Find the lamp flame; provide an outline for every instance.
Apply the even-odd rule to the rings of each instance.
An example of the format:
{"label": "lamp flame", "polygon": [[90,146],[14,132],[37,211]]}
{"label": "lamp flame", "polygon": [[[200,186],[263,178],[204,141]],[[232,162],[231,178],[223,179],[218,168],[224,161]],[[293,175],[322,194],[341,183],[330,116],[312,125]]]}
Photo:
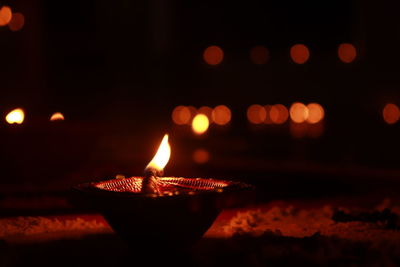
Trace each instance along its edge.
{"label": "lamp flame", "polygon": [[168,162],[171,154],[171,150],[170,146],[168,142],[168,134],[165,134],[161,143],[155,155],[148,165],[147,164],[146,170],[149,169],[155,169],[158,171],[162,171]]}
{"label": "lamp flame", "polygon": [[22,124],[24,120],[25,115],[23,110],[19,108],[17,108],[8,113],[8,114],[5,119],[10,124],[14,124],[14,123],[18,124]]}

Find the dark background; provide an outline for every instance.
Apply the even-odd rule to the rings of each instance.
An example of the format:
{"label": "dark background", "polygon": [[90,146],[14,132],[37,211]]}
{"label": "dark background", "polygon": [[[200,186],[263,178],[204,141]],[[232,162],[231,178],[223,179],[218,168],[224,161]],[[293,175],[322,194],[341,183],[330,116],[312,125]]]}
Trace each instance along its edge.
{"label": "dark background", "polygon": [[[169,1],[165,0],[133,1],[128,0],[64,2],[47,0],[35,1],[10,0],[0,2],[25,15],[25,26],[21,31],[13,32],[6,27],[0,27],[0,111],[3,117],[13,108],[22,107],[27,112],[24,125],[8,125],[4,120],[0,123],[1,139],[1,178],[3,183],[17,185],[19,189],[31,186],[65,188],[82,181],[111,177],[118,173],[140,175],[165,132],[171,133],[172,159],[165,171],[167,175],[184,176],[255,177],[268,179],[271,174],[290,173],[300,180],[312,173],[320,177],[369,176],[397,176],[399,159],[398,124],[387,125],[382,118],[382,109],[387,102],[399,103],[400,19],[395,1],[210,1]],[[253,127],[246,121],[246,110],[249,105],[282,103],[288,106],[295,101],[320,103],[325,109],[324,132],[320,138],[296,138],[290,135],[290,125]],[[232,122],[223,128],[212,124],[206,136],[196,137],[187,126],[177,126],[172,124],[171,113],[176,105],[213,106],[225,104],[232,110]],[[209,66],[202,59],[203,50],[210,45],[219,45],[226,55],[221,65]],[[306,64],[298,65],[292,62],[289,55],[290,46],[297,43],[306,44],[310,50],[310,59]],[[249,58],[250,47],[263,44],[270,50],[270,60],[264,65],[254,65]],[[353,43],[357,49],[357,59],[349,65],[338,60],[337,49],[340,43]],[[192,162],[192,152],[199,147],[210,150],[211,160],[203,166]],[[60,110],[67,119],[62,122],[49,122],[49,115]]]}

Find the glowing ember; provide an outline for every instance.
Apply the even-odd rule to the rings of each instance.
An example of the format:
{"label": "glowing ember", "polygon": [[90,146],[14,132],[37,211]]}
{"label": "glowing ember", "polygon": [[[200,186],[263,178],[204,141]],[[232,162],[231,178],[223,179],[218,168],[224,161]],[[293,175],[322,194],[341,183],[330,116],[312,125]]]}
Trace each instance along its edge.
{"label": "glowing ember", "polygon": [[171,150],[170,146],[168,142],[168,134],[165,134],[165,135],[157,151],[157,152],[153,158],[147,166],[146,169],[153,168],[161,172],[168,162],[171,154]]}
{"label": "glowing ember", "polygon": [[62,113],[58,112],[55,113],[51,116],[50,121],[55,121],[64,120],[64,117]]}
{"label": "glowing ember", "polygon": [[25,115],[23,110],[19,108],[12,110],[6,117],[6,121],[10,124],[22,124],[24,120]]}
{"label": "glowing ember", "polygon": [[206,115],[202,114],[197,114],[199,115],[196,115],[192,122],[192,127],[193,131],[197,134],[201,134],[205,133],[208,129],[209,125],[209,121]]}

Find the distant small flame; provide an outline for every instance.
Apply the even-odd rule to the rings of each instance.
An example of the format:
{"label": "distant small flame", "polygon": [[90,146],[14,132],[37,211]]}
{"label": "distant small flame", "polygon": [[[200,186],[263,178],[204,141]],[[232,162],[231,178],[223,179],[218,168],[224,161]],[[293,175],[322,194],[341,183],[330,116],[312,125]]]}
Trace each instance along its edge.
{"label": "distant small flame", "polygon": [[165,135],[159,147],[157,152],[153,158],[147,166],[146,169],[150,168],[154,168],[159,171],[162,171],[168,162],[171,154],[171,150],[170,146],[168,142],[168,134],[165,134]]}
{"label": "distant small flame", "polygon": [[24,120],[25,115],[23,110],[19,108],[17,108],[8,113],[8,115],[6,117],[6,121],[10,124],[14,124],[14,123],[18,124],[22,124]]}
{"label": "distant small flame", "polygon": [[50,121],[64,120],[64,117],[62,113],[58,112],[55,113],[51,116]]}

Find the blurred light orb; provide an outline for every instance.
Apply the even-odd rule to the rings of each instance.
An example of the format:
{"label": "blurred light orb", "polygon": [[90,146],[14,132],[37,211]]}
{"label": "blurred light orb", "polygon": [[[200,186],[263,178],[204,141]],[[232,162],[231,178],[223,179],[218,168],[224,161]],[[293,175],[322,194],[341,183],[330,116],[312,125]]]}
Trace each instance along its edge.
{"label": "blurred light orb", "polygon": [[12,18],[8,24],[9,29],[12,31],[18,31],[22,29],[25,23],[25,18],[23,14],[17,12],[12,14]]}
{"label": "blurred light orb", "polygon": [[264,107],[266,114],[266,116],[264,122],[266,124],[273,124],[273,121],[272,121],[270,112],[272,108],[272,105],[265,105]]}
{"label": "blurred light orb", "polygon": [[225,125],[229,123],[231,119],[231,111],[227,106],[223,105],[219,105],[214,108],[212,112],[212,119],[216,124],[221,125]]}
{"label": "blurred light orb", "polygon": [[205,106],[200,107],[197,111],[197,113],[198,113],[206,115],[210,122],[211,123],[213,122],[212,115],[213,109],[211,107]]}
{"label": "blurred light orb", "polygon": [[250,122],[254,124],[259,124],[263,123],[266,119],[267,117],[267,113],[264,107],[260,105],[256,104],[252,104],[254,105],[249,106],[247,110],[247,117]]}
{"label": "blurred light orb", "polygon": [[338,50],[338,56],[341,61],[345,63],[350,63],[354,61],[357,55],[357,53],[356,49],[353,44],[347,43],[343,43],[339,45]]}
{"label": "blurred light orb", "polygon": [[11,20],[13,15],[10,7],[5,5],[0,8],[0,26],[4,26],[8,24]]}
{"label": "blurred light orb", "polygon": [[400,112],[399,107],[395,104],[391,103],[387,103],[389,104],[386,104],[383,110],[383,117],[384,121],[388,124],[395,124],[400,118]]}
{"label": "blurred light orb", "polygon": [[212,65],[216,65],[220,64],[223,60],[224,56],[224,52],[223,51],[219,46],[213,45],[208,47],[204,50],[203,57],[204,60],[207,64]]}
{"label": "blurred light orb", "polygon": [[299,64],[303,64],[307,62],[310,56],[310,53],[308,47],[303,44],[296,44],[291,47],[290,52],[291,59],[292,59],[294,63]]}
{"label": "blurred light orb", "polygon": [[269,111],[269,116],[272,123],[277,124],[281,124],[285,123],[288,119],[289,115],[289,113],[287,109],[284,105],[280,104],[275,104],[277,105],[273,105]]}
{"label": "blurred light orb", "polygon": [[311,124],[315,124],[323,120],[325,115],[324,109],[323,108],[320,104],[316,103],[311,103],[307,105],[308,113],[307,122]]}
{"label": "blurred light orb", "polygon": [[309,113],[308,109],[304,104],[299,102],[296,102],[292,104],[292,105],[289,112],[291,120],[296,123],[302,123],[306,121],[309,115]]}
{"label": "blurred light orb", "polygon": [[189,108],[185,106],[178,106],[173,110],[172,115],[172,119],[176,125],[177,124],[180,125],[189,124],[192,116]]}
{"label": "blurred light orb", "polygon": [[208,129],[209,125],[209,121],[206,115],[202,114],[197,114],[194,118],[192,122],[192,128],[194,132],[195,133],[200,135],[205,133]]}
{"label": "blurred light orb", "polygon": [[19,108],[17,108],[8,113],[6,117],[6,121],[10,124],[22,124],[24,120],[25,116],[23,109]]}
{"label": "blurred light orb", "polygon": [[250,58],[253,63],[259,65],[266,64],[269,59],[269,52],[267,48],[263,46],[259,45],[260,46],[254,46],[250,51]]}
{"label": "blurred light orb", "polygon": [[50,121],[63,121],[65,119],[63,114],[59,112],[57,112],[51,115],[53,116],[50,117]]}
{"label": "blurred light orb", "polygon": [[208,162],[210,158],[210,154],[207,150],[203,149],[199,148],[201,149],[196,149],[193,153],[193,159],[195,163],[200,164],[204,164]]}

